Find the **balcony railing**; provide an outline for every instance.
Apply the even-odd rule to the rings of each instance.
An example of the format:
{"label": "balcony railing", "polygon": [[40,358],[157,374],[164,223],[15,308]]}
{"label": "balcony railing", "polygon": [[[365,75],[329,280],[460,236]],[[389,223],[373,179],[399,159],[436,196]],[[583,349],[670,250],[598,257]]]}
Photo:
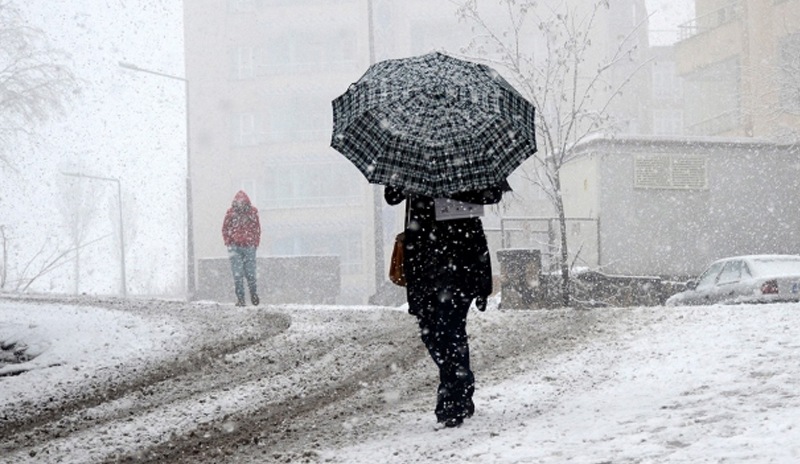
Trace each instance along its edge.
{"label": "balcony railing", "polygon": [[740,18],[741,12],[740,0],[736,0],[723,7],[693,19],[686,23],[679,25],[679,37],[681,41],[685,40],[702,33],[719,27],[736,19]]}

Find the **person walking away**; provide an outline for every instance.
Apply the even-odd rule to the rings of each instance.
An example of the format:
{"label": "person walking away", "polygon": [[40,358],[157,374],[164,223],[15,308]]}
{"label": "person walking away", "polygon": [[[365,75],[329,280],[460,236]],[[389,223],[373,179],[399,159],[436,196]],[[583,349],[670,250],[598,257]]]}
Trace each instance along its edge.
{"label": "person walking away", "polygon": [[[448,427],[459,427],[464,419],[473,415],[474,374],[470,366],[469,346],[466,329],[467,313],[474,299],[479,310],[485,310],[487,299],[492,291],[492,276],[489,250],[480,218],[472,217],[436,220],[435,198],[408,194],[397,188],[385,187],[384,196],[388,204],[395,205],[406,199],[406,220],[403,262],[409,313],[417,317],[421,339],[439,370],[439,382],[435,412],[438,422]],[[457,200],[483,204],[497,203],[502,195],[503,189],[499,187],[452,198]]]}
{"label": "person walking away", "polygon": [[228,250],[233,275],[236,299],[236,306],[245,306],[245,292],[243,279],[247,281],[249,291],[252,304],[256,306],[260,303],[257,291],[257,277],[256,252],[260,242],[261,230],[258,209],[252,205],[249,196],[241,189],[235,196],[231,206],[226,212],[223,223],[222,232],[224,243]]}

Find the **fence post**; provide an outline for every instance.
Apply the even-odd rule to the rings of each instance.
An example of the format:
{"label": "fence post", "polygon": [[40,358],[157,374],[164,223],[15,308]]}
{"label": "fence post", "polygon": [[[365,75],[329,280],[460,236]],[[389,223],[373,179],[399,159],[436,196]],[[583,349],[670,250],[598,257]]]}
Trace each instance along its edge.
{"label": "fence post", "polygon": [[541,251],[534,249],[499,249],[497,254],[501,267],[501,308],[529,309],[538,308],[541,303]]}

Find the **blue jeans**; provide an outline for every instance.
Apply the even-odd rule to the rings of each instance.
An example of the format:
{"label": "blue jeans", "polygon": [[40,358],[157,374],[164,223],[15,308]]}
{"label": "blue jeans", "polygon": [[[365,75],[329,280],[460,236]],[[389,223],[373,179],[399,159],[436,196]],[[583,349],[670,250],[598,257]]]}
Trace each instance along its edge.
{"label": "blue jeans", "polygon": [[243,279],[246,279],[248,286],[251,298],[257,294],[256,269],[256,247],[250,247],[228,246],[228,248],[231,264],[237,301],[244,302],[245,295]]}

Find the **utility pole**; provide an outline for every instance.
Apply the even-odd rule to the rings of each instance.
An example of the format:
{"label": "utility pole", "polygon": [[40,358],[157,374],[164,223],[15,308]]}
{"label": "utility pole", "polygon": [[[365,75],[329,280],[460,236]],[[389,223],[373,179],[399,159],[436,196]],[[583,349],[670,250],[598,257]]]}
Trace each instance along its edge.
{"label": "utility pole", "polygon": [[[383,190],[381,186],[375,185],[373,188],[373,226],[374,232],[375,292],[377,296],[386,280],[386,273],[384,264],[385,260],[383,238],[383,207],[382,194]],[[371,66],[376,63],[373,0],[367,0],[368,20],[369,65]]]}
{"label": "utility pole", "polygon": [[194,246],[193,223],[193,210],[191,164],[190,139],[189,82],[185,77],[178,76],[142,68],[137,65],[119,61],[119,66],[126,69],[145,73],[183,82],[185,91],[186,159],[185,198],[186,206],[186,248],[185,252],[186,256],[186,297],[187,301],[193,301],[196,294],[196,268]]}

